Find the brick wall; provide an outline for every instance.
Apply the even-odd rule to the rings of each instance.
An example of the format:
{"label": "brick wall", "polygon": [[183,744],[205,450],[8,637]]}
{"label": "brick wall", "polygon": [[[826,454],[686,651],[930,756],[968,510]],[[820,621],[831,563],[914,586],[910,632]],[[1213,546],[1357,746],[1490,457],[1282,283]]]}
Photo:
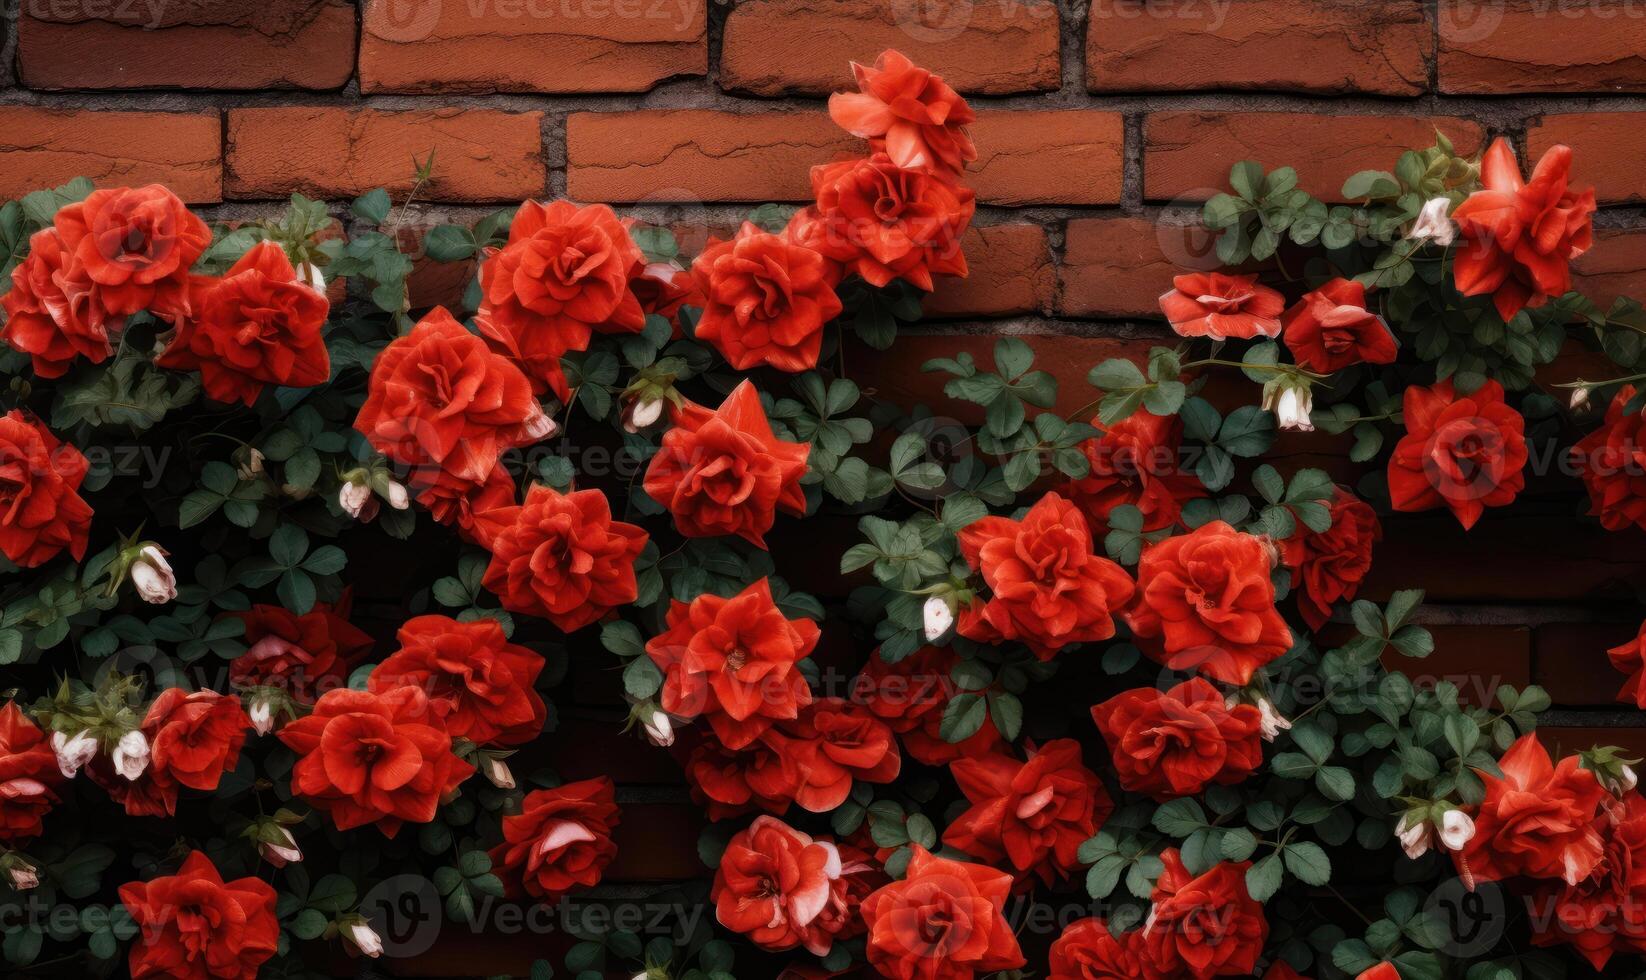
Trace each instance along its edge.
{"label": "brick wall", "polygon": [[[958,344],[981,352],[1003,331],[1031,337],[1063,380],[1068,409],[1083,402],[1086,366],[1159,335],[1154,302],[1175,268],[1205,263],[1205,242],[1184,224],[1239,158],[1296,165],[1310,191],[1330,198],[1353,170],[1389,166],[1398,147],[1424,145],[1436,125],[1466,151],[1501,133],[1533,155],[1558,140],[1578,150],[1577,180],[1595,183],[1605,204],[1597,246],[1579,262],[1581,286],[1599,296],[1646,295],[1646,99],[1646,5],[1613,0],[366,0],[10,0],[0,71],[0,199],[82,174],[101,182],[165,181],[212,216],[270,213],[294,189],[338,201],[379,184],[405,191],[413,157],[437,150],[436,178],[421,194],[434,218],[471,216],[527,196],[568,195],[673,224],[694,249],[708,230],[734,227],[750,202],[804,198],[807,166],[853,150],[823,111],[826,92],[850,85],[845,63],[893,45],[942,73],[977,105],[979,225],[968,246],[974,274],[929,298],[930,322],[889,357],[853,352],[864,382],[892,398],[935,391],[915,366]],[[1646,557],[1635,536],[1573,526],[1571,485],[1533,489],[1513,515],[1492,515],[1467,539],[1450,519],[1428,514],[1389,520],[1371,593],[1425,586],[1439,650],[1420,670],[1478,688],[1482,678],[1545,684],[1556,698],[1548,738],[1567,748],[1602,740],[1646,751],[1641,717],[1612,707],[1616,681],[1602,650],[1633,633]],[[619,768],[631,806],[613,885],[691,872],[695,829],[676,768],[659,752],[607,737],[619,710],[607,674],[573,674],[561,737],[546,749],[568,777]],[[464,271],[430,267],[413,295],[429,304],[460,290]],[[1282,452],[1353,477],[1327,443],[1298,438]],[[845,589],[822,554],[802,585],[838,597]]]}

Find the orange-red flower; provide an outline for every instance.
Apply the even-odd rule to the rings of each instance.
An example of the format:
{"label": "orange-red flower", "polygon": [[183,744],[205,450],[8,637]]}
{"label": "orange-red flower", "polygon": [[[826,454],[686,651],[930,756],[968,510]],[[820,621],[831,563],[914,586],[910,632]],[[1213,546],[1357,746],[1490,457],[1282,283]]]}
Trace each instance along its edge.
{"label": "orange-red flower", "polygon": [[350,671],[372,649],[373,639],[348,621],[350,598],[346,595],[338,604],[317,603],[309,612],[300,616],[281,606],[258,604],[246,611],[227,614],[242,620],[247,651],[230,663],[230,681],[241,687],[260,686],[278,688],[299,702],[309,704],[326,691],[345,686]]}
{"label": "orange-red flower", "polygon": [[801,776],[794,755],[795,741],[773,727],[739,750],[728,749],[714,736],[703,737],[690,751],[684,769],[694,800],[704,807],[711,820],[729,819],[756,810],[780,815],[787,811],[800,787]]}
{"label": "orange-red flower", "polygon": [[696,327],[696,338],[715,347],[735,370],[745,370],[765,365],[794,374],[817,366],[824,325],[842,311],[842,304],[836,293],[837,272],[822,254],[786,236],[774,235],[746,222],[735,237],[728,241],[712,240],[693,263],[692,271],[704,299],[703,314]]}
{"label": "orange-red flower", "polygon": [[1407,431],[1391,453],[1387,474],[1391,503],[1396,511],[1418,511],[1444,506],[1450,509],[1465,529],[1472,528],[1487,507],[1507,506],[1525,485],[1524,467],[1528,458],[1522,415],[1504,402],[1504,390],[1496,380],[1489,380],[1470,395],[1459,394],[1449,379],[1428,387],[1414,385],[1404,390],[1403,417]]}
{"label": "orange-red flower", "polygon": [[423,689],[404,685],[382,693],[338,688],[321,696],[311,714],[282,726],[277,735],[298,757],[292,769],[292,792],[310,805],[329,812],[339,831],[375,823],[384,834],[394,838],[404,822],[427,823],[435,817],[441,797],[453,791],[475,770],[452,752],[452,737],[444,730]]}
{"label": "orange-red flower", "polygon": [[45,379],[64,375],[76,357],[84,357],[95,364],[106,360],[113,352],[112,335],[124,326],[125,316],[109,313],[96,286],[53,228],[44,228],[31,236],[28,257],[12,270],[12,287],[0,299],[6,318],[0,337],[7,345],[30,356],[34,373]]}
{"label": "orange-red flower", "polygon": [[277,893],[273,887],[255,876],[225,882],[212,861],[201,851],[191,851],[175,875],[163,875],[144,882],[121,884],[118,895],[140,932],[129,950],[129,969],[133,980],[255,980],[261,965],[279,951],[280,927],[276,911]]}
{"label": "orange-red flower", "polygon": [[168,688],[153,701],[141,727],[150,744],[151,760],[144,775],[166,788],[176,784],[203,791],[216,790],[223,774],[236,768],[250,723],[241,707],[238,697],[205,690],[190,693],[178,688]]}
{"label": "orange-red flower", "polygon": [[644,329],[644,313],[629,284],[644,266],[643,253],[632,241],[625,224],[607,205],[578,206],[563,200],[544,205],[526,200],[511,223],[508,244],[488,251],[480,269],[482,297],[476,325],[492,345],[522,366],[538,393],[551,390],[563,401],[570,396],[559,359],[568,352],[586,350],[593,331],[635,333]]}
{"label": "orange-red flower", "polygon": [[490,852],[493,864],[511,894],[525,894],[550,904],[577,888],[596,886],[618,850],[610,835],[621,819],[615,800],[615,788],[610,778],[602,776],[527,793],[519,813],[502,817],[503,842]]}
{"label": "orange-red flower", "polygon": [[509,642],[497,620],[485,616],[465,623],[442,615],[424,615],[407,620],[396,633],[400,648],[372,670],[367,689],[380,695],[402,686],[415,686],[429,695],[431,714],[452,738],[463,738],[480,745],[515,745],[529,742],[541,735],[547,711],[534,686],[545,664],[541,653]]}
{"label": "orange-red flower", "polygon": [[1524,307],[1537,307],[1571,289],[1569,262],[1592,246],[1592,216],[1597,205],[1593,188],[1575,194],[1568,186],[1572,151],[1562,144],[1551,147],[1540,159],[1529,182],[1523,180],[1513,150],[1506,138],[1498,137],[1484,155],[1481,166],[1482,189],[1471,194],[1451,215],[1465,241],[1453,260],[1454,281],[1458,291],[1467,296],[1490,294],[1499,316],[1506,322]]}
{"label": "orange-red flower", "polygon": [[1575,884],[1543,881],[1527,900],[1534,944],[1541,946],[1570,945],[1598,971],[1603,970],[1614,953],[1635,954],[1646,952],[1646,842],[1646,798],[1631,791],[1610,807],[1611,813],[1601,821],[1604,846],[1602,857],[1590,875]]}
{"label": "orange-red flower", "polygon": [[492,555],[482,582],[509,611],[545,617],[568,633],[599,619],[614,608],[634,601],[639,593],[634,564],[649,538],[639,526],[612,520],[606,494],[592,489],[563,494],[545,485],[534,484],[508,523],[501,522],[490,544]]}
{"label": "orange-red flower", "polygon": [[1274,337],[1280,333],[1284,300],[1280,293],[1258,283],[1256,274],[1243,275],[1218,272],[1197,272],[1174,276],[1173,289],[1160,296],[1160,305],[1174,332],[1183,337],[1206,337],[1216,340]]}
{"label": "orange-red flower", "polygon": [[1151,688],[1137,688],[1123,692],[1091,709],[1093,718],[1109,746],[1122,788],[1164,800],[1197,794],[1210,784],[1237,784],[1262,764],[1261,719],[1258,708],[1244,703],[1228,708],[1221,693],[1203,678],[1194,677],[1164,692]]}
{"label": "orange-red flower", "polygon": [[1366,307],[1365,287],[1357,281],[1337,278],[1304,295],[1282,318],[1282,336],[1296,363],[1305,369],[1319,373],[1331,373],[1356,364],[1388,364],[1394,361],[1398,353],[1398,345],[1388,325]]}
{"label": "orange-red flower", "polygon": [[147,310],[163,320],[174,322],[190,312],[189,271],[211,241],[211,230],[169,189],[157,184],[136,188],[113,188],[94,191],[83,200],[59,209],[53,224],[74,261],[94,284],[100,306],[113,315],[127,315]]}
{"label": "orange-red flower", "polygon": [[1630,384],[1619,390],[1608,407],[1604,423],[1581,439],[1572,449],[1571,461],[1586,485],[1591,501],[1591,511],[1608,530],[1620,530],[1632,525],[1646,529],[1646,420],[1640,411],[1626,412],[1627,403],[1635,397],[1636,389]]}
{"label": "orange-red flower", "polygon": [[959,532],[959,545],[966,562],[980,573],[991,595],[960,611],[959,633],[982,642],[1022,641],[1042,660],[1049,660],[1065,645],[1107,639],[1115,635],[1114,615],[1131,599],[1135,586],[1119,564],[1094,554],[1092,537],[1080,510],[1055,493],[1046,493],[1019,522],[999,516],[982,517]]}
{"label": "orange-red flower", "polygon": [[853,682],[850,696],[889,724],[900,736],[907,754],[926,765],[941,766],[963,757],[975,757],[990,752],[1001,740],[997,727],[987,719],[975,733],[959,743],[949,743],[940,734],[942,718],[947,705],[958,692],[950,671],[959,657],[948,648],[924,647],[889,665],[876,649]]}
{"label": "orange-red flower", "polygon": [[683,308],[694,307],[701,310],[706,302],[691,271],[669,263],[652,263],[644,266],[640,273],[631,278],[630,287],[645,314],[662,316],[669,320],[673,328],[672,336],[677,339],[683,335],[680,315]]}
{"label": "orange-red flower", "polygon": [[885,977],[903,980],[968,980],[978,975],[1021,967],[1026,962],[1011,927],[1001,913],[1012,886],[1012,875],[985,866],[935,857],[919,844],[913,844],[904,878],[877,889],[862,901],[861,911],[868,930],[866,956],[869,964]]}
{"label": "orange-red flower", "polygon": [[864,706],[838,698],[820,698],[803,708],[796,720],[779,722],[779,728],[792,739],[790,745],[799,778],[793,794],[796,803],[813,812],[827,812],[842,804],[850,794],[854,779],[883,784],[895,780],[902,766],[894,732]]}
{"label": "orange-red flower", "polygon": [[1145,653],[1174,670],[1196,670],[1224,683],[1245,685],[1254,671],[1285,653],[1292,645],[1291,631],[1276,608],[1269,547],[1255,536],[1238,531],[1223,521],[1210,521],[1186,535],[1178,535],[1146,547],[1139,561],[1137,599],[1125,616]]}
{"label": "orange-red flower", "polygon": [[805,494],[798,481],[806,474],[810,444],[782,441],[774,435],[756,389],[745,379],[713,413],[694,404],[674,413],[674,425],[665,433],[644,479],[645,492],[669,511],[679,532],[688,538],[736,534],[761,548],[765,547],[764,534],[772,528],[778,507],[798,517],[806,512]]}
{"label": "orange-red flower", "polygon": [[1299,609],[1311,629],[1319,630],[1329,619],[1333,605],[1340,601],[1353,599],[1371,567],[1373,544],[1381,538],[1381,527],[1374,510],[1348,490],[1337,486],[1329,503],[1331,526],[1323,532],[1315,532],[1299,521],[1293,534],[1280,544],[1282,560],[1293,572]]}
{"label": "orange-red flower", "polygon": [[1198,478],[1184,469],[1181,445],[1184,423],[1179,415],[1157,416],[1142,408],[1104,430],[1094,418],[1093,424],[1099,428],[1100,437],[1083,441],[1079,447],[1090,463],[1089,475],[1067,481],[1057,491],[1079,507],[1094,527],[1104,527],[1115,507],[1133,505],[1143,514],[1143,530],[1157,530],[1177,524],[1184,502],[1206,495]]}
{"label": "orange-red flower", "polygon": [[928,170],[941,175],[957,176],[978,155],[965,127],[976,121],[975,114],[966,101],[938,76],[915,65],[898,51],[886,49],[871,68],[854,62],[852,68],[860,93],[834,93],[829,100],[829,112],[836,124],[854,135],[871,140],[876,149],[883,149],[897,167]]}
{"label": "orange-red flower", "polygon": [[1091,917],[1070,923],[1051,947],[1047,980],[1140,980],[1143,976],[1138,954],[1138,948],[1142,933],[1135,930],[1116,938],[1103,918]]}
{"label": "orange-red flower", "polygon": [[1169,848],[1160,855],[1164,868],[1151,897],[1152,910],[1139,947],[1146,971],[1204,979],[1216,976],[1253,974],[1268,931],[1262,905],[1251,898],[1245,884],[1245,872],[1251,862],[1220,862],[1197,878],[1187,871],[1176,848]]}
{"label": "orange-red flower", "polygon": [[1619,701],[1632,702],[1646,710],[1646,623],[1643,623],[1634,638],[1623,644],[1609,649],[1608,654],[1613,667],[1628,677],[1617,697]]}
{"label": "orange-red flower", "polygon": [[90,468],[87,459],[73,446],[59,441],[43,422],[15,409],[0,418],[0,550],[13,563],[23,568],[38,566],[66,549],[76,561],[85,556],[93,510],[77,492]]}
{"label": "orange-red flower", "polygon": [[62,777],[48,737],[22,711],[14,701],[8,701],[0,711],[0,840],[13,842],[38,836],[42,831],[42,818],[60,800],[53,787]]}
{"label": "orange-red flower", "polygon": [[498,465],[493,468],[483,481],[475,481],[455,476],[442,470],[431,474],[418,474],[431,478],[413,488],[418,502],[428,509],[437,522],[455,526],[464,538],[489,550],[496,534],[513,521],[518,511],[516,504],[516,488],[513,478],[505,467]]}
{"label": "orange-red flower", "polygon": [[1596,822],[1608,795],[1591,771],[1581,768],[1578,756],[1568,756],[1555,765],[1535,734],[1527,734],[1515,742],[1499,761],[1502,777],[1476,769],[1485,786],[1485,796],[1473,815],[1475,834],[1463,849],[1452,853],[1456,864],[1466,882],[1495,881],[1519,875],[1540,878],[1559,878],[1572,885],[1588,877],[1603,857],[1603,841]]}
{"label": "orange-red flower", "polygon": [[841,856],[834,843],[816,840],[771,816],[760,816],[746,829],[732,836],[718,867],[710,897],[715,904],[717,921],[728,929],[741,934],[763,950],[782,951],[804,945],[816,955],[826,955],[832,945],[832,937],[816,933],[812,926],[828,906],[843,872]]}

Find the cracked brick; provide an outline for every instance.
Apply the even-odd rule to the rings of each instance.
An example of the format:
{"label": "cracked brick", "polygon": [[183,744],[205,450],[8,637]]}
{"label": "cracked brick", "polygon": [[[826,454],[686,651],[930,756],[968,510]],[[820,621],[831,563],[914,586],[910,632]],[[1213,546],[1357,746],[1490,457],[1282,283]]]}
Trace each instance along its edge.
{"label": "cracked brick", "polygon": [[1090,317],[1160,316],[1158,297],[1170,288],[1172,277],[1194,269],[1217,268],[1213,241],[1199,226],[1140,217],[1075,218],[1068,223],[1059,278],[1058,311],[1064,315]]}
{"label": "cracked brick", "polygon": [[123,112],[0,106],[0,155],[7,163],[0,171],[0,198],[14,198],[39,188],[56,186],[80,175],[100,186],[139,185],[157,182],[166,184],[187,203],[209,203],[221,200],[222,184],[220,119],[217,113]]}
{"label": "cracked brick", "polygon": [[1054,275],[1045,230],[1036,224],[1004,224],[970,228],[961,242],[969,267],[967,278],[940,277],[934,282],[935,290],[923,301],[926,314],[933,317],[1006,316],[1049,311],[1054,290]]}
{"label": "cracked brick", "polygon": [[1503,0],[1484,4],[1474,0],[1440,0],[1437,11],[1439,89],[1444,93],[1494,95],[1529,93],[1646,92],[1646,16],[1632,5],[1609,3],[1573,3],[1544,0]]}
{"label": "cracked brick", "polygon": [[1124,167],[1124,119],[1118,112],[1083,110],[1001,110],[980,112],[971,132],[980,156],[970,167],[967,179],[976,189],[980,202],[1013,206],[1047,204],[1102,205],[1120,202]]}

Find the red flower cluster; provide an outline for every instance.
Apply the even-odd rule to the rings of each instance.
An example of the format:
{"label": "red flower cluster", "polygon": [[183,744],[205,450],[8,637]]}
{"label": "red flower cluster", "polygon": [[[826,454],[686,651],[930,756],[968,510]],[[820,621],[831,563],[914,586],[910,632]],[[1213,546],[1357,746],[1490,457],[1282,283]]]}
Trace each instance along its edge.
{"label": "red flower cluster", "polygon": [[1392,507],[1399,511],[1418,511],[1444,506],[1450,509],[1466,530],[1473,526],[1488,507],[1508,505],[1525,485],[1524,467],[1528,458],[1522,414],[1505,403],[1503,387],[1491,379],[1469,396],[1458,393],[1449,379],[1429,387],[1409,386],[1403,394],[1403,419],[1407,431],[1392,451],[1387,472]]}
{"label": "red flower cluster", "polygon": [[87,768],[87,774],[132,816],[173,816],[182,787],[211,792],[217,788],[224,773],[235,769],[250,724],[237,697],[207,690],[190,693],[178,688],[168,688],[152,701],[138,731],[149,746],[150,761],[134,780],[116,771],[108,756],[98,755]]}
{"label": "red flower cluster", "polygon": [[1361,363],[1392,364],[1398,353],[1398,345],[1389,327],[1381,318],[1367,309],[1365,287],[1357,281],[1338,278],[1303,296],[1282,318],[1283,338],[1296,363],[1307,370],[1327,374]]}
{"label": "red flower cluster", "polygon": [[964,757],[978,757],[993,750],[1002,741],[995,725],[987,719],[974,734],[956,744],[946,741],[940,733],[943,713],[958,691],[951,678],[951,671],[959,657],[948,648],[924,647],[889,665],[876,650],[851,685],[851,698],[885,721],[899,735],[907,754],[925,765],[940,766]]}
{"label": "red flower cluster", "polygon": [[1631,525],[1646,529],[1646,420],[1640,411],[1626,412],[1627,403],[1635,397],[1636,389],[1631,384],[1619,390],[1608,407],[1604,424],[1584,436],[1571,450],[1571,461],[1587,487],[1591,502],[1591,511],[1607,530],[1621,530]]}
{"label": "red flower cluster", "polygon": [[48,738],[23,712],[15,702],[8,701],[0,711],[0,841],[11,843],[38,836],[42,831],[42,819],[60,800],[53,788],[61,778],[55,754]]}
{"label": "red flower cluster", "polygon": [[1646,798],[1630,791],[1623,799],[1607,803],[1605,816],[1599,823],[1603,841],[1602,857],[1587,877],[1573,884],[1551,881],[1542,882],[1528,899],[1529,918],[1534,924],[1533,942],[1539,946],[1571,945],[1598,971],[1603,970],[1614,953],[1646,954]]}
{"label": "red flower cluster", "polygon": [[711,892],[718,922],[766,950],[781,951],[802,946],[818,956],[828,955],[835,939],[852,927],[854,917],[850,906],[862,897],[850,895],[850,879],[874,871],[862,860],[847,866],[840,847],[828,840],[815,840],[771,816],[759,816],[745,829],[732,837],[722,857]]}
{"label": "red flower cluster", "polygon": [[1065,482],[1057,491],[1080,508],[1094,527],[1104,527],[1114,509],[1125,504],[1137,507],[1144,517],[1143,530],[1154,531],[1177,524],[1183,504],[1206,493],[1198,478],[1182,468],[1183,421],[1179,415],[1157,416],[1142,408],[1103,431],[1098,438],[1084,441],[1080,447],[1091,466],[1088,475]]}
{"label": "red flower cluster", "polygon": [[0,418],[0,550],[12,563],[25,568],[38,566],[66,550],[77,560],[85,556],[93,510],[78,493],[90,465],[76,447],[61,443],[42,422],[15,409]]}
{"label": "red flower cluster", "polygon": [[1572,886],[1589,877],[1603,858],[1604,844],[1597,819],[1608,796],[1591,771],[1581,768],[1577,756],[1566,757],[1556,766],[1534,733],[1521,737],[1499,760],[1502,778],[1478,769],[1486,795],[1473,814],[1475,833],[1463,850],[1453,853],[1460,873],[1468,881],[1496,881],[1520,875],[1535,878],[1558,878]]}
{"label": "red flower cluster", "polygon": [[1026,763],[999,753],[952,762],[949,770],[972,806],[953,820],[943,834],[943,842],[992,865],[1006,861],[1021,874],[1032,872],[1048,884],[1065,877],[1077,867],[1076,854],[1080,845],[1097,832],[1114,808],[1100,779],[1082,764],[1080,744],[1071,739],[1059,739],[1035,749],[1031,745]]}
{"label": "red flower cluster", "polygon": [[1161,309],[1175,332],[1182,337],[1204,337],[1214,340],[1247,339],[1278,336],[1282,326],[1280,316],[1284,308],[1284,300],[1280,293],[1257,282],[1257,274],[1235,275],[1218,272],[1182,274],[1174,278],[1173,289],[1160,297]]}
{"label": "red flower cluster", "polygon": [[886,50],[871,68],[854,62],[852,68],[860,93],[835,93],[829,100],[829,111],[835,122],[848,132],[871,141],[877,151],[884,151],[896,166],[948,176],[958,175],[967,163],[977,158],[976,150],[965,128],[976,120],[972,108],[939,76],[917,66],[896,50]]}
{"label": "red flower cluster", "polygon": [[913,843],[904,878],[882,886],[863,899],[860,911],[867,928],[866,960],[884,977],[902,980],[970,980],[979,973],[1016,969],[1026,962],[1011,927],[1001,913],[1012,887],[1012,875],[985,866],[937,857]]}
{"label": "red flower cluster", "polygon": [[397,633],[400,648],[372,671],[367,690],[382,696],[401,686],[413,686],[428,694],[430,713],[452,738],[463,738],[480,745],[517,745],[532,741],[542,732],[547,711],[534,686],[544,666],[544,658],[533,650],[509,642],[497,620],[483,617],[465,623],[442,615],[421,615],[405,622]]}
{"label": "red flower cluster", "polygon": [[1134,930],[1117,938],[1103,919],[1094,917],[1070,922],[1050,948],[1048,980],[1135,980],[1144,976],[1138,954],[1142,932]]}
{"label": "red flower cluster", "polygon": [[594,489],[564,494],[541,484],[531,486],[522,505],[489,515],[496,527],[489,544],[492,555],[482,583],[512,612],[542,616],[565,632],[574,631],[605,616],[613,608],[635,601],[639,591],[633,564],[647,544],[647,533],[638,526],[612,520],[606,494]]}
{"label": "red flower cluster", "polygon": [[230,681],[238,687],[272,687],[283,691],[299,703],[310,704],[324,692],[345,686],[350,672],[374,646],[371,637],[348,622],[350,600],[347,595],[335,606],[319,602],[308,612],[300,616],[281,606],[257,604],[248,611],[228,614],[242,620],[247,651],[230,663]]}
{"label": "red flower cluster", "polygon": [[261,965],[278,951],[281,931],[276,911],[277,893],[267,882],[253,876],[226,882],[204,852],[192,851],[175,874],[119,886],[119,897],[140,931],[129,954],[129,969],[134,980],[181,978],[224,980],[255,980]]}
{"label": "red flower cluster", "polygon": [[1160,856],[1164,869],[1151,896],[1152,908],[1139,945],[1139,955],[1146,975],[1182,976],[1202,980],[1216,976],[1251,976],[1269,930],[1262,905],[1249,896],[1244,875],[1251,862],[1221,862],[1196,878],[1187,871],[1177,848],[1168,848]]}
{"label": "red flower cluster", "polygon": [[839,274],[822,254],[790,235],[775,235],[747,222],[730,241],[712,240],[693,263],[692,271],[705,304],[696,331],[697,338],[715,347],[735,370],[767,366],[795,374],[817,366],[824,325],[842,311],[842,303],[835,292]]}
{"label": "red flower cluster", "polygon": [[1381,526],[1372,507],[1343,487],[1335,487],[1329,506],[1331,526],[1323,532],[1315,532],[1299,521],[1293,534],[1280,544],[1282,562],[1293,571],[1293,587],[1297,591],[1299,609],[1311,629],[1319,630],[1329,620],[1334,603],[1353,599],[1371,567],[1373,545],[1381,538]]}
{"label": "red flower cluster", "polygon": [[615,786],[608,777],[603,776],[527,793],[520,812],[502,818],[503,842],[490,851],[494,869],[503,877],[510,894],[526,894],[549,904],[578,887],[596,886],[617,851],[611,835],[621,816],[615,801]]}
{"label": "red flower cluster", "polygon": [[1124,692],[1092,708],[1093,718],[1109,746],[1122,788],[1164,800],[1198,794],[1208,785],[1238,783],[1262,765],[1261,716],[1257,707],[1243,703],[1230,707],[1214,686],[1197,676],[1164,692],[1151,688],[1138,688]]}

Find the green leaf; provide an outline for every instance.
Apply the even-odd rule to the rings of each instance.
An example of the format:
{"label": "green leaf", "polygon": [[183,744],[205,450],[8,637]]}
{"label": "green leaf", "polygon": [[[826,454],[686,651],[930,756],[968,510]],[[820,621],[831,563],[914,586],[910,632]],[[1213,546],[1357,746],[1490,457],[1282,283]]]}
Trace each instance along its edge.
{"label": "green leaf", "polygon": [[1319,845],[1309,841],[1289,843],[1284,851],[1285,866],[1288,871],[1304,883],[1315,886],[1325,885],[1331,878],[1331,863],[1325,852]]}
{"label": "green leaf", "polygon": [[392,207],[392,203],[386,191],[381,188],[376,188],[360,196],[353,202],[352,209],[355,215],[372,224],[379,225],[385,221]]}

